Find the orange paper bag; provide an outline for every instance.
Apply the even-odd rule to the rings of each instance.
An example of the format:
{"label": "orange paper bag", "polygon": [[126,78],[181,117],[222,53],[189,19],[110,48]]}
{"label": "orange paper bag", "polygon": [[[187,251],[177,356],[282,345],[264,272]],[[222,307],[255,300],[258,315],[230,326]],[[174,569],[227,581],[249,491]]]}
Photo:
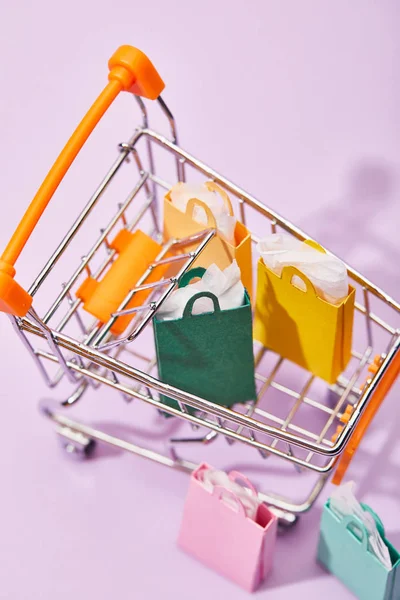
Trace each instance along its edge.
{"label": "orange paper bag", "polygon": [[[252,291],[252,272],[251,235],[248,229],[237,220],[235,228],[233,244],[219,231],[207,245],[193,265],[207,268],[214,263],[222,270],[229,266],[235,258],[240,269],[242,282],[251,297]],[[184,212],[174,205],[168,191],[164,200],[164,237],[165,241],[172,238],[183,238],[191,236],[207,229],[217,229],[215,218],[210,208],[203,202],[196,198],[190,199]],[[212,181],[206,183],[207,190],[217,192],[222,198],[229,213],[233,217],[232,205],[227,193]],[[207,225],[198,222],[193,219],[193,211],[196,205],[205,211],[208,220]],[[188,252],[196,248],[198,242],[192,245],[185,246],[181,252]],[[168,275],[173,274],[168,271]]]}

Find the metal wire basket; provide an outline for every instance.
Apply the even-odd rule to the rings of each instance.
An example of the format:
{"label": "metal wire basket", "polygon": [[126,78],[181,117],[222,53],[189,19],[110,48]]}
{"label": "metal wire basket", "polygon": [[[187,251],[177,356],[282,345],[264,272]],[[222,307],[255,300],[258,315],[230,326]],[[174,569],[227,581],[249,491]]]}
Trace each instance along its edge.
{"label": "metal wire basket", "polygon": [[[124,88],[155,99],[170,125],[171,134],[168,138],[150,129],[146,105],[139,95],[135,96],[142,115],[142,122],[127,142],[119,145],[117,158],[73,224],[23,297],[23,307],[8,301],[0,282],[0,308],[8,313],[16,332],[36,362],[49,387],[54,388],[67,381],[70,388],[62,407],[71,407],[88,391],[106,385],[128,401],[135,399],[176,417],[182,425],[177,433],[167,436],[167,453],[138,445],[72,419],[63,411],[45,406],[44,413],[52,419],[69,452],[87,454],[95,441],[103,442],[181,470],[190,472],[200,460],[207,460],[208,445],[222,439],[239,449],[253,449],[251,461],[276,457],[294,466],[296,473],[314,472],[315,476],[305,499],[300,501],[276,493],[263,491],[261,496],[286,524],[294,522],[296,515],[310,508],[332,472],[339,465],[337,480],[341,478],[366,428],[397,375],[400,364],[399,304],[348,266],[348,273],[356,292],[354,343],[350,364],[334,385],[330,386],[279,356],[255,344],[256,377],[258,389],[257,401],[228,409],[168,385],[158,379],[154,355],[142,351],[143,346],[151,347],[151,329],[152,317],[215,234],[215,230],[206,230],[190,238],[163,242],[160,209],[162,197],[178,181],[213,180],[229,193],[236,207],[236,216],[252,230],[252,240],[255,244],[261,235],[282,230],[301,240],[309,239],[301,230],[179,146],[174,118],[159,94],[163,86],[148,59],[132,48],[122,47],[110,61],[110,80],[101,111],[95,103],[83,122],[84,132],[77,130],[72,153],[66,157],[64,149],[58,160],[58,178],[56,182],[53,168],[21,224],[23,235],[18,248],[11,242],[0,262],[0,275],[17,287],[12,266],[33,229],[32,209],[37,221],[76,154],[113,98]],[[98,282],[115,261],[116,253],[111,240],[122,229],[132,232],[139,228],[160,244],[160,251],[106,324],[95,320],[83,310],[77,291],[86,276]],[[112,187],[117,174],[128,168],[129,193],[116,207],[92,243],[87,242],[99,228],[95,208]],[[76,268],[67,277],[63,271],[62,255],[80,256],[83,241],[88,245]],[[176,276],[154,279],[155,268],[178,261],[180,270]],[[127,314],[135,315],[124,334],[115,335],[111,330],[117,318]],[[150,295],[144,304],[129,308],[134,295],[144,291]],[[178,401],[179,410],[160,403],[161,394]],[[158,164],[167,165],[166,154],[174,159],[165,176],[159,176]],[[180,457],[182,446],[192,454],[197,447],[197,457],[189,460]],[[117,77],[125,69],[132,78],[129,82]],[[188,252],[176,252],[189,243],[196,248]],[[141,65],[128,60],[132,55],[146,62]],[[262,463],[267,477],[270,460]],[[53,299],[48,302],[50,287]],[[126,166],[132,158],[134,166]],[[33,297],[35,309],[29,303]]]}

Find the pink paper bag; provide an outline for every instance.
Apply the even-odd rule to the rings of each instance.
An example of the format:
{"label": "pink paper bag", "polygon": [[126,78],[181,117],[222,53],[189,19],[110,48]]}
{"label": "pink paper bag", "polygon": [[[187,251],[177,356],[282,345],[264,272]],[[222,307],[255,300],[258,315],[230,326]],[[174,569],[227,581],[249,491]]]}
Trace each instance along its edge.
{"label": "pink paper bag", "polygon": [[[192,474],[178,541],[179,546],[206,565],[233,581],[248,591],[254,591],[270,572],[272,565],[277,529],[277,519],[263,503],[259,505],[255,521],[248,518],[240,500],[232,491],[220,486],[215,486],[212,492],[205,489],[201,481],[202,471],[212,468],[203,462]],[[239,473],[231,472],[228,476],[233,480],[242,479],[254,494],[258,494],[247,479]],[[236,507],[226,504],[223,499],[224,496],[234,499]]]}

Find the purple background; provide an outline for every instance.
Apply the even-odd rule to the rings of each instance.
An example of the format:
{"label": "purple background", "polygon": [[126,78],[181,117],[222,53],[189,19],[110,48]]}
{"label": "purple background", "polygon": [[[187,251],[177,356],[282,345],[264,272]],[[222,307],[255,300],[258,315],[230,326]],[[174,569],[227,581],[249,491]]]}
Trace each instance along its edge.
{"label": "purple background", "polygon": [[[33,3],[3,2],[0,12],[2,67],[1,122],[2,208],[8,218],[0,220],[0,238],[3,246],[62,145],[106,79],[106,61],[118,45],[129,42],[148,53],[168,85],[164,97],[177,116],[182,145],[310,233],[395,297],[400,297],[398,224],[400,216],[399,199],[399,9],[397,1],[337,0],[333,2],[282,0],[189,2],[173,0],[70,2],[62,3],[40,1]],[[180,553],[175,544],[188,478],[130,455],[103,451],[94,460],[80,464],[65,460],[49,425],[37,412],[37,398],[50,395],[5,318],[0,318],[1,392],[0,599],[142,598],[245,598],[245,593]],[[382,516],[390,539],[400,547],[399,415],[395,405],[398,386],[387,399],[349,473],[360,479],[360,495]],[[92,145],[86,172],[74,167],[71,183],[63,185],[47,217],[18,265],[18,280],[29,285],[35,268],[42,264],[60,236],[49,222],[70,222],[115,154],[115,144],[126,139],[138,120],[137,113],[112,110],[111,127],[103,127]],[[280,600],[292,598],[351,598],[347,591],[313,562],[321,507],[329,491],[329,485],[314,510],[303,518],[297,528],[279,540],[274,575],[259,595]],[[94,422],[132,423],[131,407],[103,390],[77,406],[77,413]],[[272,470],[267,487],[273,489],[279,474]]]}

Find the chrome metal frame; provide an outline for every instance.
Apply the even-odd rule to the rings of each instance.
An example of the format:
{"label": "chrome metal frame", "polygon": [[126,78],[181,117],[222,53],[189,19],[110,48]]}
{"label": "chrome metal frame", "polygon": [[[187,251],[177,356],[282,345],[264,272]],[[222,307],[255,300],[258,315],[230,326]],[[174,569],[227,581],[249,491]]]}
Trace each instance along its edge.
{"label": "chrome metal frame", "polygon": [[[322,489],[380,381],[400,348],[400,304],[348,266],[349,278],[357,289],[356,317],[362,320],[367,342],[361,350],[353,348],[351,370],[339,378],[334,390],[335,401],[332,407],[326,398],[314,396],[315,378],[309,374],[297,387],[280,374],[288,368],[288,362],[256,346],[256,378],[259,388],[257,402],[228,409],[163,383],[152,374],[155,364],[154,357],[146,357],[145,367],[139,368],[131,364],[136,338],[148,328],[155,313],[175,288],[181,276],[187,271],[215,234],[213,229],[183,240],[168,240],[157,257],[121,304],[108,323],[92,322],[86,325],[87,317],[75,292],[86,273],[98,280],[112,264],[116,254],[108,240],[121,226],[131,231],[148,220],[152,237],[161,241],[158,200],[178,180],[184,180],[190,168],[221,185],[236,201],[241,221],[245,223],[252,210],[273,232],[280,228],[301,240],[308,239],[304,232],[178,146],[175,120],[161,97],[159,103],[170,124],[173,141],[149,129],[146,105],[138,99],[144,122],[127,143],[120,144],[118,157],[75,222],[31,285],[29,293],[36,297],[47,278],[55,273],[58,260],[68,249],[84,223],[123,165],[133,156],[139,179],[94,243],[66,282],[60,280],[61,289],[42,318],[33,309],[23,318],[11,318],[15,329],[34,358],[48,385],[55,388],[65,378],[75,386],[62,406],[70,406],[80,400],[88,388],[105,385],[121,393],[125,400],[136,398],[161,411],[187,421],[199,434],[170,438],[168,457],[109,435],[49,409],[44,412],[55,422],[59,434],[73,441],[77,435],[109,444],[184,471],[190,471],[197,465],[178,457],[177,448],[191,444],[203,448],[221,436],[229,443],[239,442],[256,449],[263,459],[275,455],[293,464],[297,471],[313,471],[319,476],[307,499],[299,503],[272,493],[263,493],[263,499],[276,510],[283,522],[294,522],[293,515],[309,509]],[[173,155],[177,174],[167,181],[155,173],[154,144]],[[176,261],[183,263],[176,276],[149,283],[147,279],[156,265]],[[110,330],[117,317],[132,312],[136,313],[126,334],[117,338]],[[152,289],[148,304],[131,310],[126,308],[135,294],[144,289]],[[283,416],[266,407],[273,392],[280,394],[283,406],[289,405]],[[395,326],[369,308],[372,297],[377,305],[392,313]],[[365,382],[367,369],[376,353],[383,357],[378,371]],[[179,409],[163,405],[159,395],[166,395],[178,402]],[[306,410],[312,414],[309,427],[296,419]],[[355,407],[347,423],[342,420],[348,402]],[[59,366],[56,376],[51,378],[47,368],[51,363]],[[142,141],[147,154],[147,167],[143,166],[141,155]],[[338,425],[344,426],[336,440],[332,442],[332,434]],[[324,423],[316,427],[310,423],[315,415]],[[33,340],[46,342],[44,347],[35,347]],[[140,207],[133,216],[129,215],[132,205]],[[78,336],[73,331],[72,322],[78,326]],[[255,244],[259,238],[254,234],[251,238]],[[92,263],[103,256],[100,265]],[[273,362],[265,368],[265,359]],[[196,408],[195,415],[187,409]],[[331,390],[326,385],[325,396]]]}

